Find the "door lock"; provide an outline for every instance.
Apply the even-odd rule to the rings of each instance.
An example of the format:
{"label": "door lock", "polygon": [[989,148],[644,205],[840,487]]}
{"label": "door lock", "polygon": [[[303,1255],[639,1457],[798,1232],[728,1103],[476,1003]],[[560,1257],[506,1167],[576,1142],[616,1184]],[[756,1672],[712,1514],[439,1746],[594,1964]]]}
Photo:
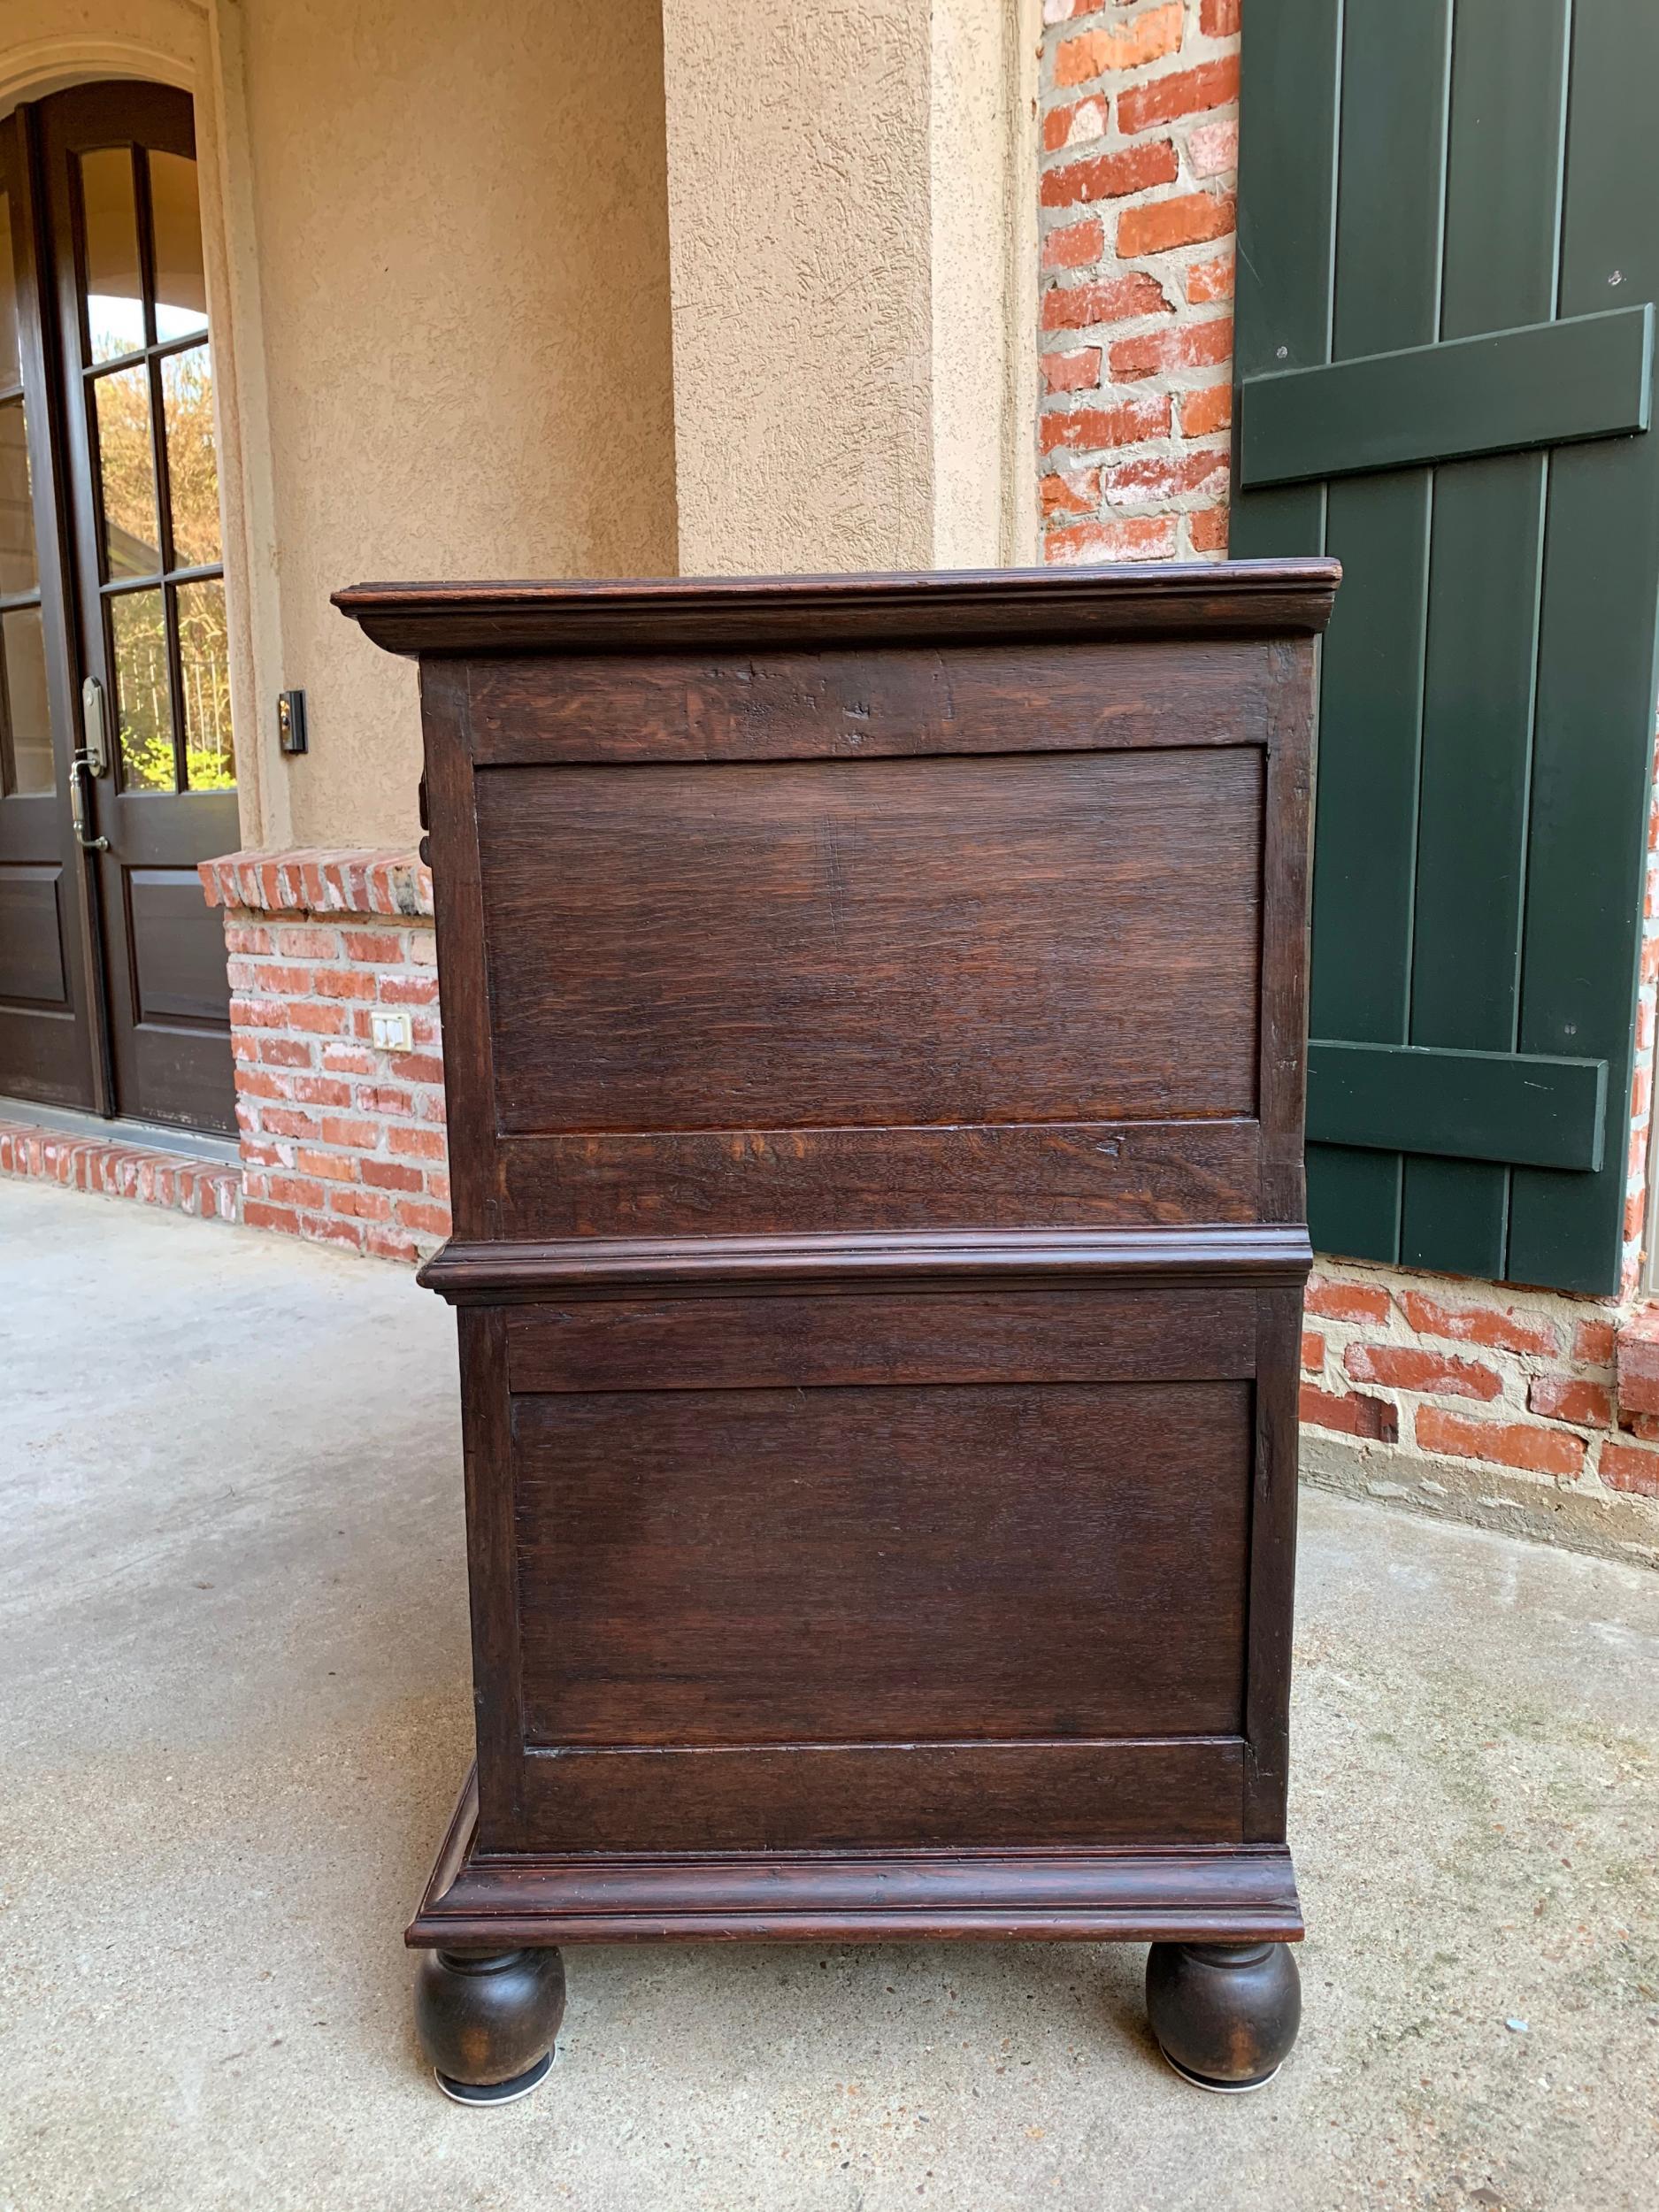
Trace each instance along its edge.
{"label": "door lock", "polygon": [[73,828],[78,846],[84,851],[94,853],[111,849],[108,836],[88,836],[86,809],[86,779],[105,776],[110,768],[104,694],[98,679],[88,676],[83,683],[81,691],[83,744],[71,756],[69,783]]}
{"label": "door lock", "polygon": [[96,778],[105,777],[110,769],[107,718],[104,687],[96,677],[88,676],[84,680],[81,693],[83,744],[79,757],[88,773]]}

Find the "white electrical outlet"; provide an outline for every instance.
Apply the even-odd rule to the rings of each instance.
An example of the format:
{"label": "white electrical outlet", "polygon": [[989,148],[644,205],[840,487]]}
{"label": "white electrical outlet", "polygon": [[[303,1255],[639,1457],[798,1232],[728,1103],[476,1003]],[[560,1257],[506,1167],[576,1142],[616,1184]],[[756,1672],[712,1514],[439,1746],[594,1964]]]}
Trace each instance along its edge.
{"label": "white electrical outlet", "polygon": [[371,1011],[372,1041],[378,1049],[393,1052],[407,1052],[412,1049],[412,1025],[411,1012],[405,1009],[375,1009]]}

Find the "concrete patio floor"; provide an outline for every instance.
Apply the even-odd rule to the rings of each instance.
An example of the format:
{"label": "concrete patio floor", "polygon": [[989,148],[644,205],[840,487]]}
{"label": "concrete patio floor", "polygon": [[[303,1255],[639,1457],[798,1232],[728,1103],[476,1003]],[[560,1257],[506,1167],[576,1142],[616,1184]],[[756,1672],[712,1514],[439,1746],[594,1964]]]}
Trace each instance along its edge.
{"label": "concrete patio floor", "polygon": [[1309,1920],[1303,2038],[1277,2085],[1244,2101],[1203,2097],[1161,2067],[1141,2020],[1140,1947],[616,1947],[570,1952],[571,2001],[554,2076],[536,2098],[493,2114],[449,2106],[422,2075],[409,2026],[410,1963],[398,1941],[466,1760],[469,1717],[452,1319],[400,1269],[25,1182],[0,1185],[4,1791],[0,1809],[0,2203],[7,2211],[582,2207],[881,2212],[900,2206],[1316,2211],[1476,2205],[1526,2212],[1649,2212],[1659,2198],[1659,1576],[1314,1494],[1304,1495],[1293,1826]]}

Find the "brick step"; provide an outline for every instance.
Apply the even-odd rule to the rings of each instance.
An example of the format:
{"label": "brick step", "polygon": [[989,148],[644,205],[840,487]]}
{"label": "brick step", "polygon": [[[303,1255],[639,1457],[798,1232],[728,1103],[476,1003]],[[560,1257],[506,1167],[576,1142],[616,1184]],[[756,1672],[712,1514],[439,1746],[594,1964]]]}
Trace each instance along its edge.
{"label": "brick step", "polygon": [[104,1137],[73,1133],[15,1118],[0,1119],[0,1174],[55,1182],[63,1187],[145,1203],[207,1219],[240,1222],[242,1210],[242,1172],[238,1166],[115,1136]]}

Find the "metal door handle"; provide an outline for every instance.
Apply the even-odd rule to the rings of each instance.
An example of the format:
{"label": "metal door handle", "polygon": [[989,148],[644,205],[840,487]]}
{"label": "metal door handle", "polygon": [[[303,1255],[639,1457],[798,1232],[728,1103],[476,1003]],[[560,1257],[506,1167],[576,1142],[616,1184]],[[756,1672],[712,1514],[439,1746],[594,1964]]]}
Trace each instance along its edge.
{"label": "metal door handle", "polygon": [[83,741],[81,757],[88,774],[100,779],[109,772],[110,762],[107,715],[104,688],[98,679],[89,676],[83,681],[81,692]]}
{"label": "metal door handle", "polygon": [[83,777],[89,772],[90,763],[85,749],[78,750],[72,756],[70,786],[73,827],[77,843],[83,851],[96,852],[110,850],[110,840],[105,836],[88,837],[84,803]]}

